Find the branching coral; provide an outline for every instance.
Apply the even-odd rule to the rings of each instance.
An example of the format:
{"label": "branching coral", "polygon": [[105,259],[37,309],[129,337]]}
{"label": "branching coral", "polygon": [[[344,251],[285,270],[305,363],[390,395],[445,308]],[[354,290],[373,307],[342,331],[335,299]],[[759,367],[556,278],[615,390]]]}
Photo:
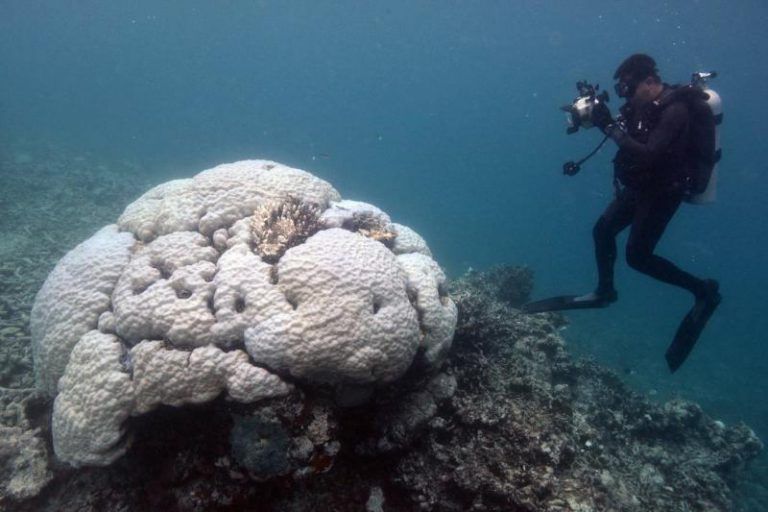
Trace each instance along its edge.
{"label": "branching coral", "polygon": [[[395,250],[396,240],[399,236],[398,225],[392,223],[389,216],[383,211],[373,205],[359,201],[343,200],[334,203],[321,215],[320,222],[327,228],[337,227],[349,231],[356,232],[366,237],[381,242],[387,247],[397,253],[402,253]],[[405,252],[412,252],[413,247],[409,247]],[[409,241],[420,237],[417,235]],[[404,231],[409,230],[405,227]]]}
{"label": "branching coral", "polygon": [[364,212],[354,214],[351,219],[343,226],[350,231],[355,231],[367,237],[378,241],[391,248],[397,235],[397,234],[391,227],[390,223],[384,223],[380,217]]}
{"label": "branching coral", "polygon": [[359,229],[358,232],[363,235],[369,238],[379,241],[388,247],[391,247],[397,235],[393,231],[389,231],[382,229]]}
{"label": "branching coral", "polygon": [[255,210],[251,223],[254,246],[254,250],[266,263],[276,263],[288,248],[301,244],[310,236],[320,229],[318,221],[321,211],[317,204],[304,202],[292,197],[284,200],[270,200],[261,205]]}

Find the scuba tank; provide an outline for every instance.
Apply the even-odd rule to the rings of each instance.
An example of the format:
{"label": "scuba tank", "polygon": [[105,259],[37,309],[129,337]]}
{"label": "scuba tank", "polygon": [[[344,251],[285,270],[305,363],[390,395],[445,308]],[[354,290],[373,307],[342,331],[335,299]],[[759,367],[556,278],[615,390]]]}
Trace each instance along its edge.
{"label": "scuba tank", "polygon": [[712,167],[708,177],[702,177],[706,181],[698,186],[698,190],[694,190],[686,197],[685,201],[694,204],[705,204],[714,202],[716,199],[718,175],[717,170],[717,166],[722,154],[720,143],[720,127],[723,118],[722,103],[719,94],[709,87],[708,81],[717,76],[717,72],[697,72],[692,75],[691,86],[697,88],[706,94],[706,98],[705,102],[714,118],[714,153],[712,162],[708,165]]}

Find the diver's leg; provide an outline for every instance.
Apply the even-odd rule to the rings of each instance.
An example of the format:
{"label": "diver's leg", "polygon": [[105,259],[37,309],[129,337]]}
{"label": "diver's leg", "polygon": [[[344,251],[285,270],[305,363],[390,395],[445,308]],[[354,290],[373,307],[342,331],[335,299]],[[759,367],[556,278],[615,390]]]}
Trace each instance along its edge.
{"label": "diver's leg", "polygon": [[627,248],[627,259],[630,266],[661,281],[687,289],[696,296],[694,305],[681,322],[673,340],[665,354],[670,371],[675,372],[684,362],[692,350],[708,321],[720,303],[721,297],[717,281],[709,279],[703,280],[683,271],[667,260],[652,253],[669,222],[678,208],[682,199],[681,195],[660,195],[639,201]]}
{"label": "diver's leg", "polygon": [[626,249],[627,262],[632,268],[663,282],[687,289],[697,297],[707,292],[706,282],[682,270],[671,262],[653,253],[656,246],[667,226],[681,204],[682,194],[655,194],[645,195],[638,200]]}
{"label": "diver's leg", "polygon": [[595,294],[599,296],[615,296],[614,279],[614,267],[617,253],[616,242],[616,236],[631,223],[634,215],[634,199],[627,189],[619,192],[600,217],[593,228],[593,236],[595,248],[595,254],[598,272],[598,286]]}
{"label": "diver's leg", "polygon": [[524,304],[520,310],[525,313],[536,313],[552,311],[606,307],[617,299],[617,294],[613,286],[613,267],[616,257],[616,247],[615,238],[618,233],[629,225],[632,219],[632,206],[625,195],[617,195],[601,216],[594,227],[593,232],[598,270],[600,276],[598,288],[595,292],[580,296],[572,295],[557,296]]}

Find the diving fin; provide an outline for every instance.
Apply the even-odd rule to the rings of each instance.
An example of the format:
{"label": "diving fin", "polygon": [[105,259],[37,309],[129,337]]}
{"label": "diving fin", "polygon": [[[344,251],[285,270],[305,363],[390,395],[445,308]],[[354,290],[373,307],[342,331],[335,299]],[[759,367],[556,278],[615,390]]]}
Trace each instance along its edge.
{"label": "diving fin", "polygon": [[679,326],[673,341],[668,348],[665,355],[670,372],[674,373],[683,364],[695,345],[708,321],[721,301],[721,296],[719,292],[719,284],[713,280],[707,280],[708,290],[704,297],[697,300],[695,304],[687,314]]}
{"label": "diving fin", "polygon": [[615,290],[605,295],[599,295],[595,293],[580,296],[570,295],[558,296],[528,303],[521,306],[521,312],[526,313],[534,313],[578,309],[604,308],[618,299]]}

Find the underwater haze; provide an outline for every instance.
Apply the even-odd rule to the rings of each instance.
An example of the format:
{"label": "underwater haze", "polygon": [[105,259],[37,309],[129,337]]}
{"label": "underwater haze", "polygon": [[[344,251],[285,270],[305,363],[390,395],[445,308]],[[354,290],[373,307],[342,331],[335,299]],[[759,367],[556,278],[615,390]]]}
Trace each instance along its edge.
{"label": "underwater haze", "polygon": [[[768,170],[765,158],[766,86],[768,82],[768,3],[757,1],[384,1],[76,1],[1,0],[0,11],[0,139],[3,151],[37,159],[35,147],[56,145],[100,156],[105,162],[134,162],[132,169],[150,184],[192,175],[218,163],[261,157],[309,171],[334,184],[343,196],[376,204],[422,234],[451,277],[497,264],[526,264],[535,271],[535,297],[592,291],[596,283],[591,227],[611,199],[614,145],[608,144],[573,177],[562,175],[563,162],[587,155],[602,138],[596,129],[566,136],[562,106],[575,98],[577,79],[597,82],[612,92],[612,73],[626,56],[640,51],[655,57],[664,81],[684,84],[694,71],[718,71],[712,86],[722,96],[725,114],[717,202],[706,206],[683,205],[656,250],[695,275],[719,279],[723,300],[686,364],[670,376],[663,355],[691,301],[688,293],[631,271],[624,261],[622,235],[616,277],[620,300],[608,309],[569,313],[570,327],[563,333],[571,351],[616,369],[633,388],[659,401],[678,396],[699,402],[708,414],[728,422],[744,421],[768,440],[768,374],[766,305],[768,233]],[[768,510],[768,462],[763,454],[752,465],[737,510]],[[619,98],[612,97],[609,104],[615,114]],[[115,219],[100,219],[94,229]]]}

